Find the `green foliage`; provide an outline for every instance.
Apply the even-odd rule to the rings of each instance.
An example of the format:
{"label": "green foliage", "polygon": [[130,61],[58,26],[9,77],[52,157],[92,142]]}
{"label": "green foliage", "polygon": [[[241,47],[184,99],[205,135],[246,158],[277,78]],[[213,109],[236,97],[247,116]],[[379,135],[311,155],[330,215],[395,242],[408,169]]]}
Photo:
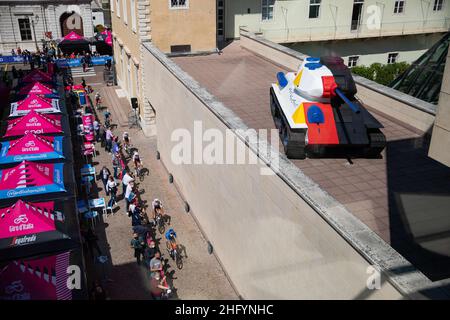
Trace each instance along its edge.
{"label": "green foliage", "polygon": [[410,65],[404,61],[399,63],[389,64],[384,65],[379,63],[375,63],[369,66],[356,66],[351,69],[352,73],[384,85],[388,85],[396,78],[406,70]]}

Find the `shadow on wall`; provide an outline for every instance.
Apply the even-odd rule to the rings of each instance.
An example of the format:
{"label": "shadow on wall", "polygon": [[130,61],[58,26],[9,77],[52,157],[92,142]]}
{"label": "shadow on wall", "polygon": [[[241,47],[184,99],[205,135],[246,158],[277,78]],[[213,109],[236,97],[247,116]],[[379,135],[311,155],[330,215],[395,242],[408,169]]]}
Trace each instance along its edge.
{"label": "shadow on wall", "polygon": [[427,156],[429,145],[429,138],[416,138],[389,142],[386,149],[387,173],[390,235],[391,239],[391,246],[401,254],[429,278],[434,281],[450,278],[450,169]]}

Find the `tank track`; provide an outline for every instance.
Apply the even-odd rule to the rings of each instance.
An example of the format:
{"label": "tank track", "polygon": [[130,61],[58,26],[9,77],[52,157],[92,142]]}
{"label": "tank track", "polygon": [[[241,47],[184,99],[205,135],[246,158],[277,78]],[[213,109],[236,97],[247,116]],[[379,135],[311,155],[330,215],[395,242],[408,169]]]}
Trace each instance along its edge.
{"label": "tank track", "polygon": [[367,134],[368,134],[370,143],[369,147],[365,149],[365,155],[372,158],[375,157],[379,157],[379,156],[386,146],[386,138],[384,134],[382,133],[380,129],[368,129]]}
{"label": "tank track", "polygon": [[306,159],[305,144],[305,132],[299,131],[293,131],[289,126],[280,108],[272,88],[270,90],[270,103],[271,113],[276,127],[279,131],[280,139],[284,149],[285,155],[290,159]]}

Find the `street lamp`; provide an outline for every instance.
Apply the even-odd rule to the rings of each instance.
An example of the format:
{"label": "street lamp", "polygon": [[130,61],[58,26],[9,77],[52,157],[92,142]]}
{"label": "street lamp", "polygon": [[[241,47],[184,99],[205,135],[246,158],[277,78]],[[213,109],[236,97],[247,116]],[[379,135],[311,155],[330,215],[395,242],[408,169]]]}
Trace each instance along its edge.
{"label": "street lamp", "polygon": [[39,49],[36,36],[35,28],[35,24],[37,24],[39,20],[39,15],[36,15],[34,19],[33,17],[31,20],[31,23],[33,28],[34,42],[35,40],[36,51],[39,51]]}

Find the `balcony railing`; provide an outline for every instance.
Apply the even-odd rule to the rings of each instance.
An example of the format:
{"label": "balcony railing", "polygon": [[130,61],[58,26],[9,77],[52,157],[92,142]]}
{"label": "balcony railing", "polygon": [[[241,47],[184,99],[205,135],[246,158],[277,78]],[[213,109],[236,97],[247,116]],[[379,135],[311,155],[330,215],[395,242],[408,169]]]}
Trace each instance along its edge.
{"label": "balcony railing", "polygon": [[279,29],[274,29],[262,28],[259,30],[254,30],[262,33],[265,38],[272,41],[280,43],[292,42],[311,41],[350,39],[389,36],[397,36],[449,31],[450,27],[450,18],[436,20],[397,22],[387,23],[383,23],[377,25],[361,24],[354,31],[351,24],[345,25],[318,27],[289,28]]}

